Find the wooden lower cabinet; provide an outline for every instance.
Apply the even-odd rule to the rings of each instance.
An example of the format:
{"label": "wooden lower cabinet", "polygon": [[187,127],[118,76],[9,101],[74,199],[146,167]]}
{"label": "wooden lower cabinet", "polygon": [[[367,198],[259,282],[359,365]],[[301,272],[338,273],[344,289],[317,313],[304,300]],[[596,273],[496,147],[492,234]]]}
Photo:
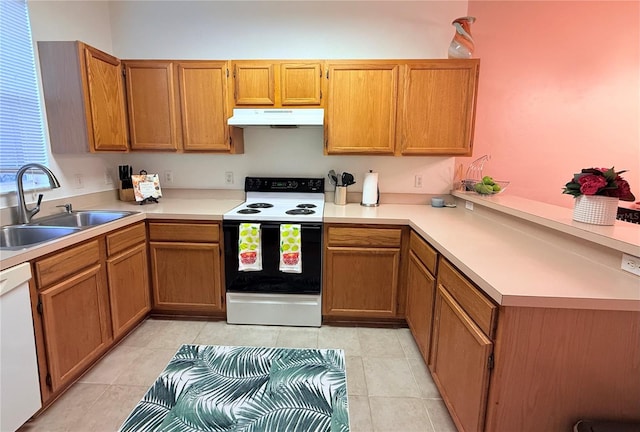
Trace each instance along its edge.
{"label": "wooden lower cabinet", "polygon": [[146,240],[146,233],[144,221],[112,234],[107,235],[107,271],[113,330],[114,338],[117,339],[128,332],[146,316],[150,309],[150,289],[148,273],[148,264]]}
{"label": "wooden lower cabinet", "polygon": [[425,362],[428,362],[431,340],[431,335],[433,315],[433,310],[435,298],[435,279],[429,271],[414,253],[410,251],[407,279],[407,302],[405,318],[413,335],[420,352]]}
{"label": "wooden lower cabinet", "polygon": [[153,290],[153,311],[163,313],[206,314],[218,314],[224,310],[222,287],[222,275],[219,224],[198,223],[149,222],[151,270]]}
{"label": "wooden lower cabinet", "polygon": [[[48,368],[48,391],[54,392],[72,382],[94,361],[107,349],[112,340],[111,326],[109,312],[109,302],[104,273],[104,265],[98,260],[87,267],[71,268],[49,285],[40,286],[39,303],[40,319],[43,327]],[[39,268],[48,268],[50,263],[58,262],[58,267],[65,267],[66,261],[58,259],[86,250],[86,246],[98,247],[97,241],[84,245],[44,259],[35,265],[37,279],[44,279],[44,273],[38,273]]]}
{"label": "wooden lower cabinet", "polygon": [[436,384],[458,430],[464,432],[476,432],[483,431],[487,406],[487,398],[493,359],[493,340],[497,316],[497,306],[475,287],[445,259],[440,257],[438,268],[438,286],[436,294],[432,340],[429,368]]}
{"label": "wooden lower cabinet", "polygon": [[399,227],[382,227],[328,226],[325,230],[326,247],[325,252],[323,304],[323,315],[327,317],[358,318],[397,318],[399,313],[399,270],[401,266],[401,250],[403,229]]}
{"label": "wooden lower cabinet", "polygon": [[492,352],[493,344],[474,323],[460,306],[443,287],[439,285],[436,303],[436,312],[437,320],[434,329],[434,352],[431,367],[433,377],[458,429],[462,431],[483,431],[489,380],[489,359]]}

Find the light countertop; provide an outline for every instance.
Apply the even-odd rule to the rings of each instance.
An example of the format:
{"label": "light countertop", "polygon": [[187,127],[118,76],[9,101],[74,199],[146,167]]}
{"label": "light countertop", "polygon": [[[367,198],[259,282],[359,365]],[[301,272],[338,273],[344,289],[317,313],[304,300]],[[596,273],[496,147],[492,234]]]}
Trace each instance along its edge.
{"label": "light countertop", "polygon": [[511,223],[508,219],[490,214],[466,210],[463,204],[455,208],[435,208],[425,205],[405,205],[383,204],[378,207],[363,207],[358,204],[349,204],[341,207],[328,202],[325,207],[324,223],[408,224],[500,305],[574,308],[585,309],[640,310],[640,278],[619,269],[620,255],[617,269],[608,264],[616,258],[594,246],[584,245],[582,238],[577,242],[583,244],[575,250],[565,248],[570,242],[558,242],[555,233],[528,228],[521,223]]}
{"label": "light countertop", "polygon": [[[479,202],[474,212],[464,208],[465,196],[454,193],[458,199],[458,208],[435,208],[425,205],[397,204],[382,204],[378,207],[365,207],[355,204],[337,206],[329,202],[325,204],[324,223],[387,224],[409,225],[500,305],[564,308],[623,310],[640,311],[640,278],[619,269],[622,251],[640,256],[640,242],[634,242],[640,235],[640,225],[618,222],[613,230],[609,227],[577,228],[571,223],[571,210],[552,206],[550,212],[553,216],[533,214],[531,219],[515,213],[531,214],[513,205],[511,210],[500,207],[508,207],[504,202],[487,205]],[[118,201],[105,204],[92,209],[133,210],[141,213],[31,248],[18,251],[0,251],[0,267],[4,269],[33,259],[56,250],[144,219],[177,219],[221,221],[224,213],[242,203],[242,199],[218,199],[212,198],[184,199],[163,197],[158,204],[142,205]],[[550,217],[552,227],[536,219]],[[566,224],[553,218],[569,218]],[[610,234],[596,233],[603,228]],[[481,211],[480,206],[486,207],[487,211]]]}

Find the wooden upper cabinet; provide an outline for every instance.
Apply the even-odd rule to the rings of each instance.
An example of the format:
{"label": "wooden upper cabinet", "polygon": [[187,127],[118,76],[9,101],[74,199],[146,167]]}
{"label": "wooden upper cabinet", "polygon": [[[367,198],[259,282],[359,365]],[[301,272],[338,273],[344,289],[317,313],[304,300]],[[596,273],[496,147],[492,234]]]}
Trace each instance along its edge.
{"label": "wooden upper cabinet", "polygon": [[236,106],[271,106],[275,105],[275,85],[274,64],[266,62],[235,62],[233,66],[234,90],[234,101]]}
{"label": "wooden upper cabinet", "polygon": [[316,106],[321,106],[321,96],[322,72],[320,63],[283,63],[280,67],[280,94],[282,106],[299,106],[303,105]]}
{"label": "wooden upper cabinet", "polygon": [[227,63],[222,61],[216,62],[191,62],[177,63],[180,100],[181,121],[183,137],[182,143],[184,151],[199,151],[214,150],[229,151],[231,145],[228,138],[227,113],[226,114],[227,86]]}
{"label": "wooden upper cabinet", "polygon": [[289,61],[233,61],[231,67],[233,71],[233,83],[232,87],[233,99],[232,106],[241,107],[261,107],[266,108],[289,107],[320,107],[322,103],[322,63],[318,61],[301,61],[291,60]]}
{"label": "wooden upper cabinet", "polygon": [[129,123],[132,150],[154,150],[177,151],[180,144],[178,134],[173,62],[169,61],[153,61],[142,60],[138,61],[124,61],[126,82]]}
{"label": "wooden upper cabinet", "polygon": [[404,155],[471,155],[479,65],[479,60],[450,60],[433,60],[410,62],[406,64],[398,108],[398,153]]}
{"label": "wooden upper cabinet", "polygon": [[114,151],[124,152],[128,150],[127,121],[121,63],[119,59],[83,43],[76,41],[39,41],[38,46],[46,111],[48,122],[52,153],[72,153]]}
{"label": "wooden upper cabinet", "polygon": [[380,61],[376,62],[366,62],[331,62],[327,63],[328,75],[328,95],[325,132],[325,153],[330,154],[393,154],[395,147],[396,125],[396,106],[400,66],[396,63]]}
{"label": "wooden upper cabinet", "polygon": [[131,142],[131,150],[150,150],[179,152],[204,151],[235,153],[243,153],[243,134],[241,129],[227,126],[227,61],[187,61],[124,60],[126,76]]}

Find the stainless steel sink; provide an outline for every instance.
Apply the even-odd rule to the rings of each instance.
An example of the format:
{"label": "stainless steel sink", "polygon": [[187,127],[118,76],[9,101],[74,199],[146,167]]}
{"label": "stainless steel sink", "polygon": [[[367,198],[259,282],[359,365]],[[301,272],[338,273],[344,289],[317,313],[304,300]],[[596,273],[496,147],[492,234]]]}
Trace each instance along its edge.
{"label": "stainless steel sink", "polygon": [[74,227],[21,225],[5,226],[0,228],[0,248],[8,250],[17,250],[29,247],[81,231],[81,228]]}
{"label": "stainless steel sink", "polygon": [[103,224],[137,213],[128,211],[112,211],[90,210],[84,211],[75,211],[68,213],[63,213],[45,217],[40,219],[32,220],[31,225],[48,226],[73,227],[85,228]]}

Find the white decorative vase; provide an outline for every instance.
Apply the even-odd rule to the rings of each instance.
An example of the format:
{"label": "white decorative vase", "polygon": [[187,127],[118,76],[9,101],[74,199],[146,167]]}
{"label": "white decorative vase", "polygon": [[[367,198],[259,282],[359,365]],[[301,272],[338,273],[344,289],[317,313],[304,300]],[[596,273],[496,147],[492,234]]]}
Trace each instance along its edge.
{"label": "white decorative vase", "polygon": [[618,207],[618,198],[596,195],[580,195],[575,200],[573,215],[573,220],[580,222],[599,225],[614,225],[616,219]]}

